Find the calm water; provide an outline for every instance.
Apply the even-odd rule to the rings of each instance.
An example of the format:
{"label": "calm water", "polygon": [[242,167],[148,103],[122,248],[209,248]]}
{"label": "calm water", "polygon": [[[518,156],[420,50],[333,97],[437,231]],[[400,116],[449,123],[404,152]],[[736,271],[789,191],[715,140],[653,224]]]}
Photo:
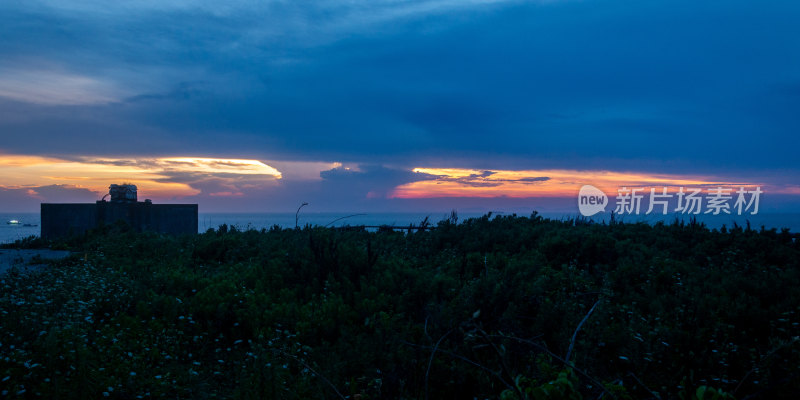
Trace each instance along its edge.
{"label": "calm water", "polygon": [[[300,211],[298,223],[301,227],[307,224],[323,226],[368,225],[386,225],[406,226],[410,224],[419,224],[427,215],[433,224],[448,217],[448,213],[442,212],[397,213],[371,213],[364,215],[354,215],[347,213],[308,213]],[[250,228],[256,229],[269,228],[275,225],[287,228],[295,227],[295,213],[201,213],[198,218],[198,229],[200,233],[223,224],[231,225],[243,230]],[[800,232],[800,213],[764,213],[755,215],[740,216],[726,215],[722,216],[700,215],[696,218],[713,229],[725,225],[729,227],[735,222],[741,226],[745,226],[748,219],[755,230],[763,225],[768,228],[788,228],[793,232]],[[40,215],[36,213],[0,213],[0,243],[12,242],[32,235],[40,236]],[[688,217],[669,214],[668,215],[626,216],[621,219],[626,222],[638,222],[642,221],[652,223],[659,221],[672,222],[678,217],[688,221]],[[557,213],[541,213],[545,217],[559,219],[573,217],[577,214]],[[459,213],[459,220],[480,216],[484,213]],[[601,214],[591,219],[598,221],[607,220],[609,215]],[[12,219],[20,220],[21,225],[9,225],[5,223]],[[28,224],[37,226],[22,226]]]}
{"label": "calm water", "polygon": [[[40,232],[40,213],[17,213],[13,214],[5,213],[0,213],[0,243],[12,242],[32,235],[39,236]],[[13,219],[19,220],[20,225],[10,225],[6,222]],[[37,225],[35,226],[24,226],[21,224],[26,224]]]}
{"label": "calm water", "polygon": [[[359,215],[352,213],[305,213],[301,211],[298,217],[297,225],[301,227],[307,224],[321,226],[370,225],[382,225],[405,226],[412,224],[417,225],[427,217],[433,224],[448,217],[448,213],[441,212],[437,213],[371,213]],[[269,228],[275,225],[287,228],[295,227],[295,213],[274,213],[246,214],[222,213],[220,214],[199,214],[198,229],[203,232],[210,228],[215,228],[224,223],[235,226],[240,229],[255,228],[253,229]],[[459,213],[459,219],[482,216],[482,213]]]}

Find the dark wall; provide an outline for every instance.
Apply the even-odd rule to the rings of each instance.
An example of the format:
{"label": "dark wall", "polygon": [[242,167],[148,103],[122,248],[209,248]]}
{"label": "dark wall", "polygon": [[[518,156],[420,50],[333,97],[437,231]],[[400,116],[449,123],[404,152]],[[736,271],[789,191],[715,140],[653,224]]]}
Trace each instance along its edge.
{"label": "dark wall", "polygon": [[88,230],[97,226],[97,213],[95,204],[47,204],[43,203],[41,206],[41,237],[44,239],[51,239],[83,233]]}
{"label": "dark wall", "polygon": [[128,203],[98,202],[94,204],[41,204],[41,237],[48,240],[60,237],[83,233],[102,224],[112,224],[120,220],[125,222],[138,231],[149,231],[170,234],[198,233],[198,206],[194,204],[155,204],[143,202]]}

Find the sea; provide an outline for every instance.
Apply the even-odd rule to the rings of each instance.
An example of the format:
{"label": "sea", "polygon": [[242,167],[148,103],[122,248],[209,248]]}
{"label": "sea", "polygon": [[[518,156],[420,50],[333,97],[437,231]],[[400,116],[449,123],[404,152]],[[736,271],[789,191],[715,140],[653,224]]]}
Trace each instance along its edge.
{"label": "sea", "polygon": [[[433,225],[449,217],[449,212],[407,212],[385,213],[301,212],[296,218],[295,213],[199,213],[198,218],[198,232],[202,233],[210,229],[215,229],[224,224],[235,227],[240,230],[270,228],[276,225],[283,228],[292,228],[296,226],[329,226],[334,227],[364,225],[378,226],[383,225],[400,226],[417,225],[427,218]],[[735,224],[746,226],[748,222],[752,228],[780,229],[786,228],[795,233],[800,233],[800,213],[760,213],[755,215],[719,215],[701,214],[696,216],[698,222],[705,223],[710,229],[718,229],[724,226],[731,227]],[[0,213],[0,243],[8,243],[31,236],[39,236],[41,227],[40,213]],[[677,220],[689,221],[691,216],[679,214],[651,214],[649,215],[635,215],[617,216],[617,220],[629,223],[643,222],[654,223],[661,221],[667,223]],[[541,216],[553,219],[572,219],[580,216],[576,213],[542,212]],[[459,221],[484,216],[485,212],[458,212]],[[596,222],[608,221],[610,215],[602,213],[590,218]],[[512,215],[511,211],[501,212],[494,211],[490,217],[494,218],[500,215]],[[11,220],[17,220],[20,224],[7,224]],[[518,214],[519,216],[530,216],[529,212]]]}

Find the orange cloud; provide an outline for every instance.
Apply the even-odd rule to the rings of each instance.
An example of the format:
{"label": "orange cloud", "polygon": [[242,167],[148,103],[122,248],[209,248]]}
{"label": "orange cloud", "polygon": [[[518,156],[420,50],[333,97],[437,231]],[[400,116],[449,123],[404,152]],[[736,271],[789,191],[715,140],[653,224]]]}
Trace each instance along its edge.
{"label": "orange cloud", "polygon": [[276,169],[257,160],[231,159],[197,158],[187,157],[179,157],[175,158],[162,158],[155,160],[155,164],[165,169],[173,169],[184,172],[195,172],[215,174],[221,174],[228,173],[240,175],[258,175],[271,176],[279,179],[282,177],[281,172]]}
{"label": "orange cloud", "polygon": [[518,198],[535,197],[565,197],[574,196],[582,185],[589,184],[597,187],[610,195],[616,195],[618,188],[625,187],[676,187],[747,186],[764,185],[756,182],[735,182],[712,177],[685,175],[648,174],[644,173],[584,170],[481,170],[450,168],[415,168],[413,172],[426,175],[431,178],[400,185],[389,196],[395,198],[473,197],[514,197]]}
{"label": "orange cloud", "polygon": [[[79,188],[85,188],[100,194],[106,192],[109,185],[113,183],[130,182],[138,186],[140,192],[149,198],[171,198],[198,195],[201,191],[191,185],[202,178],[236,182],[243,186],[281,179],[281,172],[276,169],[257,160],[180,157],[130,160],[126,159],[101,159],[83,158],[76,160],[66,160],[48,157],[2,154],[0,159],[0,186],[8,188],[21,188],[52,185],[67,185]],[[231,191],[232,196],[239,191]]]}

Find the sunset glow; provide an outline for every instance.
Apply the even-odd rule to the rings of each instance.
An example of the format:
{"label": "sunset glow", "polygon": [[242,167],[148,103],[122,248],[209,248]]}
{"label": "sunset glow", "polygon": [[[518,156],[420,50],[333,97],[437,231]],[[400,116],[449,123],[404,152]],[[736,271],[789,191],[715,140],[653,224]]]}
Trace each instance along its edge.
{"label": "sunset glow", "polygon": [[[141,193],[153,198],[175,198],[196,195],[202,192],[190,184],[201,179],[214,179],[250,185],[260,182],[271,182],[282,178],[281,172],[276,169],[257,160],[180,157],[129,160],[125,159],[106,159],[80,158],[76,160],[65,160],[53,158],[19,155],[3,155],[0,159],[0,173],[3,177],[3,187],[15,189],[53,185],[62,185],[70,187],[87,189],[99,195],[106,193],[109,185],[114,183],[131,182],[137,184]],[[233,189],[211,194],[219,196],[241,196],[239,190]],[[31,197],[36,197],[35,190]]]}
{"label": "sunset glow", "polygon": [[216,174],[223,173],[227,173],[245,175],[257,175],[272,176],[279,180],[282,177],[281,172],[276,169],[257,160],[227,159],[179,157],[175,158],[164,158],[156,160],[156,164],[164,168],[174,168],[183,171],[199,172]]}
{"label": "sunset glow", "polygon": [[3,2],[0,53],[0,209],[36,211],[39,202],[99,200],[113,183],[136,183],[141,198],[161,202],[200,204],[201,209],[225,212],[295,212],[301,203],[312,204],[303,212],[420,212],[456,208],[482,211],[574,208],[574,196],[584,183],[613,194],[623,187],[731,187],[760,185],[765,192],[765,209],[800,212],[800,165],[795,154],[800,130],[798,84],[798,2],[772,2],[768,4],[649,1],[417,1],[227,2],[70,2],[66,1]]}
{"label": "sunset glow", "polygon": [[[5,154],[0,159],[0,170],[3,180],[0,190],[16,190],[19,195],[34,202],[60,201],[62,195],[48,191],[46,187],[57,187],[75,194],[71,201],[88,201],[101,198],[111,184],[126,182],[137,184],[141,197],[161,201],[203,197],[207,199],[247,199],[255,193],[268,194],[285,189],[286,173],[292,182],[321,182],[323,171],[337,171],[335,175],[327,174],[324,178],[337,180],[339,186],[344,178],[362,179],[370,170],[355,165],[351,168],[335,162],[279,161],[273,166],[258,160],[230,158],[196,157],[116,158],[77,157],[69,159],[39,156]],[[528,170],[417,167],[405,170],[403,178],[394,184],[377,180],[374,185],[387,185],[383,191],[366,186],[365,199],[500,198],[545,198],[574,197],[582,185],[591,184],[612,197],[622,187],[668,187],[671,193],[679,187],[707,188],[716,187],[761,186],[769,193],[799,194],[800,188],[796,185],[774,185],[754,180],[746,181],[706,175],[657,174],[629,171],[551,169]]]}
{"label": "sunset glow", "polygon": [[650,174],[629,172],[569,170],[485,170],[446,168],[416,168],[412,171],[429,178],[401,185],[390,195],[394,198],[476,197],[488,198],[495,197],[567,197],[574,196],[582,185],[589,184],[596,186],[608,194],[614,194],[618,188],[625,186],[630,187],[690,187],[731,186],[742,185],[747,186],[762,185],[757,182],[735,182],[699,176]]}

